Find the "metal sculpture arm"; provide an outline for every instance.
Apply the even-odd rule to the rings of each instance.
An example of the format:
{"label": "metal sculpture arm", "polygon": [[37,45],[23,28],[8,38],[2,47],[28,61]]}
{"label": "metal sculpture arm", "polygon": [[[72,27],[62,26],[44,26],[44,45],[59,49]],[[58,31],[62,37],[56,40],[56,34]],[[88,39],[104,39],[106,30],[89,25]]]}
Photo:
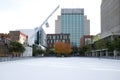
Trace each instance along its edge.
{"label": "metal sculpture arm", "polygon": [[[48,20],[55,12],[59,7],[59,4],[54,10],[45,20],[35,32],[39,31],[39,30],[44,24],[48,25],[48,22],[47,23]],[[48,27],[50,26],[46,26]]]}

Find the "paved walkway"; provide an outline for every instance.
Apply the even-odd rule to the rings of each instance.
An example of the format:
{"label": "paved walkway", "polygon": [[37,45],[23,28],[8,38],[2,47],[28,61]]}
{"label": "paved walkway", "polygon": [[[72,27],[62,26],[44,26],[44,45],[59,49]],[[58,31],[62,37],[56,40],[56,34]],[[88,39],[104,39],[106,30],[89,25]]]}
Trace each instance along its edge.
{"label": "paved walkway", "polygon": [[120,60],[106,59],[92,58],[74,57],[69,57],[63,58],[65,57],[59,58],[47,58],[43,57],[41,58],[36,58],[20,60],[12,61],[1,62],[0,65],[0,80],[120,80]]}

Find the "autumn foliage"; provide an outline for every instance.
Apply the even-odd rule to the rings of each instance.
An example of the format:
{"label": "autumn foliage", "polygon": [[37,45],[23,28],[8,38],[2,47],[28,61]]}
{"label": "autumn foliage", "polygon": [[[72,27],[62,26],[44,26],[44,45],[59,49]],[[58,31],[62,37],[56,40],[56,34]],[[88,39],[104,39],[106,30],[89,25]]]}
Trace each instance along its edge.
{"label": "autumn foliage", "polygon": [[65,43],[58,41],[60,42],[55,43],[54,47],[55,51],[55,53],[60,54],[58,55],[64,54],[62,55],[67,55],[71,53],[72,50],[70,44],[69,43]]}

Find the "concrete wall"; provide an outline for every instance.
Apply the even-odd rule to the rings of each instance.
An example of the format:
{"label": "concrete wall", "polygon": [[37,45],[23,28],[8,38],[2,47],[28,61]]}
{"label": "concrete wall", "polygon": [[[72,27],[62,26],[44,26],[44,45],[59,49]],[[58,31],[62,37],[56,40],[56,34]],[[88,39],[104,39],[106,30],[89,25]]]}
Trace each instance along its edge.
{"label": "concrete wall", "polygon": [[84,17],[84,35],[90,35],[90,20],[88,20],[86,14]]}
{"label": "concrete wall", "polygon": [[56,34],[60,34],[61,32],[61,16],[58,16],[57,20],[55,22],[55,32]]}
{"label": "concrete wall", "polygon": [[106,36],[111,34],[112,33],[119,33],[120,31],[120,0],[102,0],[101,9],[101,29],[102,37],[106,37]]}

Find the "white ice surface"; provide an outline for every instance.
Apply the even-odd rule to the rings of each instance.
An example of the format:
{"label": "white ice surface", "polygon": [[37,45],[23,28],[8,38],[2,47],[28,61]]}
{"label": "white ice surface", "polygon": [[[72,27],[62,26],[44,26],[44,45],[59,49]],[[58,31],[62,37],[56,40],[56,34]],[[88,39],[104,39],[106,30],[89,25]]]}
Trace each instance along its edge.
{"label": "white ice surface", "polygon": [[0,80],[120,80],[120,60],[105,59],[89,58],[83,58],[79,57],[73,58],[74,57],[71,57],[67,58],[40,58],[30,59],[22,60],[12,61],[4,62],[0,62]]}

